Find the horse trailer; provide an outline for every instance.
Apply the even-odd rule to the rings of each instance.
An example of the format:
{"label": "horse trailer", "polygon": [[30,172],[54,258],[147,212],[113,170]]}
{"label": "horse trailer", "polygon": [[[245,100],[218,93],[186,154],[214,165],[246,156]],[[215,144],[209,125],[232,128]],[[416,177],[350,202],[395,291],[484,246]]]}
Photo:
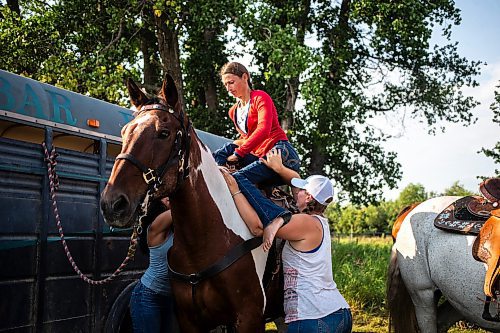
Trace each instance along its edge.
{"label": "horse trailer", "polygon": [[[148,265],[148,257],[139,251],[119,276],[105,284],[95,285],[84,282],[74,270],[62,245],[52,204],[46,157],[42,143],[58,153],[56,170],[59,184],[56,190],[56,200],[65,240],[75,263],[88,279],[100,280],[110,276],[126,256],[130,241],[131,230],[111,230],[104,221],[99,208],[100,194],[105,186],[116,156],[121,150],[120,130],[133,116],[131,110],[0,70],[0,312],[0,332],[124,332],[131,331],[128,303],[133,286]],[[198,131],[200,137],[212,150],[223,145],[228,139]]]}

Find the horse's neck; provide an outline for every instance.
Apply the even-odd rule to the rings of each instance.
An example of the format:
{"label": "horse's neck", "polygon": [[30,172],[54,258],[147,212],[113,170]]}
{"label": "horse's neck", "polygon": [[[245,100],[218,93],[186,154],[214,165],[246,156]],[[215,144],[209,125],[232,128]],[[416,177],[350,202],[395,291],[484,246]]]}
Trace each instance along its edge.
{"label": "horse's neck", "polygon": [[189,176],[180,190],[172,199],[172,210],[175,226],[176,238],[182,241],[194,251],[201,251],[207,247],[213,248],[215,244],[209,244],[213,241],[219,244],[226,242],[226,247],[234,242],[234,237],[228,235],[233,233],[245,239],[253,237],[242,220],[238,212],[225,181],[209,150],[196,140],[193,140],[189,161],[191,170]]}

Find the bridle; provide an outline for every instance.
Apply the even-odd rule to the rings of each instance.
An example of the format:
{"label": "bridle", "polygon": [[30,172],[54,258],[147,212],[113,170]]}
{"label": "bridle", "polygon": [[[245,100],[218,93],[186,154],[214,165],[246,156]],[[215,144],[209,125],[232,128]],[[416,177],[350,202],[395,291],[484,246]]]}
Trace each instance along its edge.
{"label": "bridle", "polygon": [[167,170],[174,165],[178,164],[178,173],[175,189],[165,196],[172,196],[179,190],[185,180],[189,175],[189,159],[191,140],[191,122],[189,119],[186,127],[184,123],[184,113],[181,109],[179,116],[176,116],[173,109],[166,105],[161,103],[146,105],[141,107],[139,113],[150,111],[162,111],[170,113],[173,117],[179,121],[181,128],[177,131],[175,140],[172,148],[170,154],[164,164],[155,169],[146,166],[130,153],[122,153],[116,156],[116,160],[125,160],[131,163],[141,171],[144,180],[148,186],[145,198],[141,206],[142,213],[139,217],[139,229],[142,224],[142,219],[147,215],[147,211],[149,207],[150,200],[158,190],[163,183],[162,180]]}

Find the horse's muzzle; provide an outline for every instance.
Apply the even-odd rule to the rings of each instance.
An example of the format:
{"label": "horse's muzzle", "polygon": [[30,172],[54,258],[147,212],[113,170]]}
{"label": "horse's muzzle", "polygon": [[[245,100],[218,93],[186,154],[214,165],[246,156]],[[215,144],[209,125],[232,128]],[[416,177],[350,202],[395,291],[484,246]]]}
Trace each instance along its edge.
{"label": "horse's muzzle", "polygon": [[105,222],[111,226],[123,228],[124,227],[130,227],[133,221],[132,217],[135,213],[135,209],[133,209],[129,199],[124,193],[120,193],[113,195],[113,192],[107,191],[107,187],[102,193],[100,203],[101,211],[105,220]]}

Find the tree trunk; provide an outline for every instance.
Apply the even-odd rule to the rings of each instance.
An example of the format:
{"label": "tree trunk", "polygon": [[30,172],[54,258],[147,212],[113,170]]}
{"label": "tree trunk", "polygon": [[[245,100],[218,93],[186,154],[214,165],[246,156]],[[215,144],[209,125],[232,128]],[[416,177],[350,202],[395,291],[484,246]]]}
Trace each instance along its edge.
{"label": "tree trunk", "polygon": [[9,8],[12,12],[16,12],[19,16],[20,15],[20,11],[19,0],[7,0],[7,4]]}
{"label": "tree trunk", "polygon": [[324,173],[323,169],[326,161],[326,158],[325,153],[322,148],[317,145],[314,145],[311,152],[311,161],[308,169],[308,173],[309,175],[320,174],[324,174]]}
{"label": "tree trunk", "polygon": [[295,105],[296,101],[300,82],[298,77],[295,77],[288,80],[286,87],[286,96],[285,109],[283,113],[282,112],[281,126],[285,132],[293,128],[293,122],[295,110]]}
{"label": "tree trunk", "polygon": [[[295,106],[299,90],[300,81],[298,76],[292,78],[287,81],[285,109],[282,116],[281,125],[285,132],[293,128],[293,119],[295,112]],[[303,45],[305,38],[305,33],[307,29],[310,10],[310,0],[303,0],[300,5],[301,9],[301,13],[297,22],[297,30],[296,37],[299,44]]]}
{"label": "tree trunk", "polygon": [[[216,85],[215,78],[217,74],[214,68],[210,68],[211,74],[210,76],[204,79],[206,80],[204,85],[206,106],[207,106],[209,112],[212,113],[216,112],[218,106],[217,89]],[[206,45],[210,45],[216,37],[216,33],[212,30],[206,29],[203,33],[203,38]]]}
{"label": "tree trunk", "polygon": [[185,105],[183,91],[183,83],[180,62],[180,56],[178,36],[177,32],[171,27],[172,23],[170,21],[170,25],[167,25],[166,21],[166,17],[163,13],[160,17],[155,17],[157,29],[158,46],[163,68],[163,72],[171,75],[176,85],[179,96],[179,101],[185,109]]}
{"label": "tree trunk", "polygon": [[[345,52],[349,47],[348,42],[350,35],[349,21],[351,0],[342,0],[339,16],[338,25],[329,32],[329,42],[327,47],[331,51],[332,57],[332,65],[330,66],[328,75],[330,80],[329,89],[340,89],[340,78],[344,76],[344,71],[346,67],[351,62],[351,58],[345,56],[349,52]],[[319,139],[312,149],[309,170],[310,174],[323,174],[326,161],[325,151]],[[325,133],[321,129],[325,124],[319,120],[318,129],[320,133]],[[339,53],[343,55],[341,59]],[[329,130],[326,127],[325,131]]]}
{"label": "tree trunk", "polygon": [[143,17],[145,28],[142,29],[139,36],[140,40],[140,48],[143,55],[143,63],[144,85],[148,91],[153,93],[159,91],[162,83],[160,61],[158,58],[157,49],[158,51],[157,44],[158,45],[154,30],[154,15],[151,9],[145,9],[145,14]]}
{"label": "tree trunk", "polygon": [[347,57],[345,51],[342,60],[334,54],[338,55],[340,50],[345,50],[349,47],[347,43],[350,37],[349,29],[349,21],[351,0],[343,0],[341,5],[338,24],[335,28],[331,30],[329,38],[331,49],[334,53],[333,61],[330,67],[329,79],[335,84],[340,84],[340,78],[344,76],[344,68],[351,59]]}

